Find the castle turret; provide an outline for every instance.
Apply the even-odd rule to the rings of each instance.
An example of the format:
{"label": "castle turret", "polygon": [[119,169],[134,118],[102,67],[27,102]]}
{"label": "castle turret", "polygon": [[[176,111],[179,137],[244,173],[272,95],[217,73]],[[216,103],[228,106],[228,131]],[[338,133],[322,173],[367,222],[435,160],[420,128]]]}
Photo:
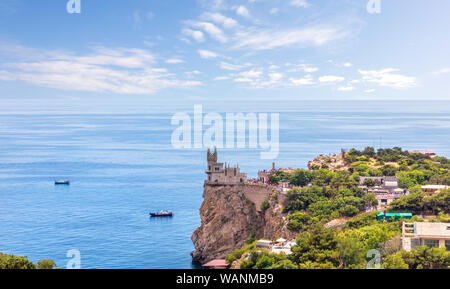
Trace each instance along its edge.
{"label": "castle turret", "polygon": [[207,154],[207,161],[210,162],[217,162],[218,158],[217,148],[214,148],[214,154],[213,152],[212,154],[210,149],[208,149]]}

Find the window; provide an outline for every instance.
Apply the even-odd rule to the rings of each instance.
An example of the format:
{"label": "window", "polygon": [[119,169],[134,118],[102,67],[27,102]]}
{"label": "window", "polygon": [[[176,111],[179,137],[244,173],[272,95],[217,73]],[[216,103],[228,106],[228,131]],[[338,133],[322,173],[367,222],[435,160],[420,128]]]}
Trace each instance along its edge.
{"label": "window", "polygon": [[424,240],[424,245],[428,246],[429,247],[439,247],[439,240],[435,240],[427,239],[428,240]]}
{"label": "window", "polygon": [[215,171],[219,171],[219,167],[215,167]]}
{"label": "window", "polygon": [[445,240],[445,244],[447,252],[448,251],[450,251],[450,240]]}

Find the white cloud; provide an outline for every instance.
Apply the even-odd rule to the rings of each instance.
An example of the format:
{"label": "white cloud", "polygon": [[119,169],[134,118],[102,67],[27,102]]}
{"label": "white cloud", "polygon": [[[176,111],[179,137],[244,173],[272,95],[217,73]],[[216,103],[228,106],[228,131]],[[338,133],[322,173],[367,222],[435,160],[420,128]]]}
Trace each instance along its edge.
{"label": "white cloud", "polygon": [[309,73],[316,72],[320,69],[313,67],[306,67],[305,66],[304,71]]}
{"label": "white cloud", "polygon": [[269,11],[271,15],[272,14],[276,14],[279,13],[279,9],[277,8],[273,8]]}
{"label": "white cloud", "polygon": [[216,81],[220,81],[227,80],[230,78],[227,76],[219,76],[213,79]]}
{"label": "white cloud", "polygon": [[261,77],[263,73],[262,70],[252,69],[253,70],[245,71],[238,74],[245,78],[257,78]]}
{"label": "white cloud", "polygon": [[244,67],[242,65],[238,65],[232,64],[225,62],[222,61],[219,66],[220,66],[221,69],[233,71],[240,70]]}
{"label": "white cloud", "polygon": [[334,76],[326,75],[328,76],[323,76],[319,78],[319,82],[322,83],[336,83],[344,81],[346,79],[343,77],[338,76]]}
{"label": "white cloud", "polygon": [[216,53],[211,51],[205,50],[198,50],[198,52],[201,58],[208,59],[213,58],[217,58],[219,55]]}
{"label": "white cloud", "polygon": [[249,17],[250,15],[248,9],[244,6],[240,5],[242,6],[237,7],[236,10],[236,14],[241,16],[244,17]]}
{"label": "white cloud", "polygon": [[313,79],[312,75],[308,75],[303,78],[298,79],[292,78],[290,78],[291,83],[298,86],[310,85],[314,85],[315,83]]}
{"label": "white cloud", "polygon": [[274,73],[269,73],[270,82],[273,83],[275,83],[281,80],[284,76],[282,73],[272,72]]}
{"label": "white cloud", "polygon": [[262,77],[263,73],[264,72],[260,69],[250,69],[252,70],[242,72],[238,74],[237,78],[234,79],[235,82],[246,83],[250,83],[254,86],[260,85],[260,78]]}
{"label": "white cloud", "polygon": [[203,42],[205,41],[204,34],[202,31],[194,30],[186,28],[187,29],[183,29],[183,34],[188,36],[194,39],[198,42]]}
{"label": "white cloud", "polygon": [[275,65],[271,65],[269,68],[270,70],[274,70],[279,69],[279,66]]}
{"label": "white cloud", "polygon": [[356,88],[352,86],[341,86],[343,87],[339,87],[338,90],[339,91],[345,92],[352,91],[356,90]]}
{"label": "white cloud", "polygon": [[235,49],[245,49],[266,50],[297,45],[301,47],[322,46],[332,41],[344,38],[348,33],[335,27],[310,27],[308,28],[302,28],[283,30],[255,30],[239,32],[236,36],[237,39],[233,47]]}
{"label": "white cloud", "polygon": [[188,24],[197,29],[201,29],[208,34],[213,38],[218,41],[222,43],[226,43],[227,42],[227,38],[223,32],[222,30],[212,23],[208,22],[190,21],[189,20]]}
{"label": "white cloud", "polygon": [[167,58],[166,63],[171,64],[177,64],[184,63],[184,60],[179,59],[175,58],[171,58],[173,59],[168,59]]}
{"label": "white cloud", "polygon": [[348,62],[342,64],[343,67],[347,67],[348,68],[353,66],[352,63]]}
{"label": "white cloud", "polygon": [[238,77],[240,78],[237,78],[233,81],[237,82],[241,82],[242,84],[242,82],[247,83],[252,82],[255,80],[248,78]]}
{"label": "white cloud", "polygon": [[417,81],[415,77],[409,77],[404,75],[393,73],[399,70],[397,69],[388,68],[383,70],[377,71],[373,70],[371,71],[359,70],[359,73],[363,76],[362,79],[363,81],[371,83],[375,83],[381,86],[386,87],[390,87],[396,89],[405,89],[417,86]]}
{"label": "white cloud", "polygon": [[295,64],[297,65],[291,64],[289,64],[285,66],[289,66],[288,67],[294,66],[294,68],[290,69],[289,72],[296,72],[303,71],[307,73],[313,73],[318,71],[319,70],[317,67],[313,67],[305,64]]}
{"label": "white cloud", "polygon": [[148,51],[140,49],[118,48],[112,49],[98,46],[90,55],[77,55],[73,53],[66,53],[43,51],[41,55],[32,60],[17,62],[7,63],[0,67],[0,79],[8,81],[22,81],[45,87],[74,91],[105,92],[124,94],[151,94],[165,88],[173,87],[178,88],[196,86],[202,84],[197,81],[178,80],[175,75],[169,72],[164,68],[155,67],[155,56]]}
{"label": "white cloud", "polygon": [[193,76],[197,75],[201,74],[201,72],[197,70],[192,70],[194,71],[185,72],[186,75],[190,78],[195,77]]}
{"label": "white cloud", "polygon": [[433,73],[437,75],[450,73],[450,68],[445,68],[441,69]]}
{"label": "white cloud", "polygon": [[222,25],[223,27],[228,28],[232,28],[237,26],[238,24],[239,23],[235,20],[231,18],[225,16],[219,13],[212,13],[208,12],[203,14],[203,18],[207,20],[209,20]]}
{"label": "white cloud", "polygon": [[297,7],[306,8],[310,7],[310,4],[305,0],[292,0],[290,4],[293,6]]}
{"label": "white cloud", "polygon": [[376,91],[375,89],[368,89],[363,92],[367,93],[372,93]]}

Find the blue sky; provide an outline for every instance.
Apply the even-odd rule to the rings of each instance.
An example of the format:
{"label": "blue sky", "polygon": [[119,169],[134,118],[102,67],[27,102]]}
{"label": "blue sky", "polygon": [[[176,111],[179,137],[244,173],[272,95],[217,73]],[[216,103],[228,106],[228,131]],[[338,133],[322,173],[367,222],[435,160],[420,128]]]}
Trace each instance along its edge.
{"label": "blue sky", "polygon": [[422,100],[436,99],[450,100],[450,16],[450,2],[446,0],[425,1],[381,0],[381,14],[369,14],[366,9],[368,0],[283,0],[166,0],[162,1],[144,0],[123,1],[81,0],[81,14],[66,13],[66,0],[46,1],[2,0],[0,4],[0,100],[1,110],[31,110],[56,105],[65,108],[114,104],[118,107],[137,107],[167,104],[219,103],[226,107],[236,107],[240,101],[263,103],[267,101],[288,103],[292,101],[356,99],[387,100],[391,99]]}

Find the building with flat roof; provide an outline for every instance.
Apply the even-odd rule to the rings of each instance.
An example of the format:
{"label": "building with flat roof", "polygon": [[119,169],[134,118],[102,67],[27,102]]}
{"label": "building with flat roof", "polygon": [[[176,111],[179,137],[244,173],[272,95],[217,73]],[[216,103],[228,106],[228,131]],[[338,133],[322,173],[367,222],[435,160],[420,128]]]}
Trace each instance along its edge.
{"label": "building with flat roof", "polygon": [[256,244],[256,247],[259,248],[270,248],[272,245],[272,241],[268,240],[258,240]]}
{"label": "building with flat roof", "polygon": [[410,223],[404,222],[402,228],[402,245],[405,250],[409,251],[416,248],[416,247],[426,245],[430,247],[434,247],[445,248],[450,252],[450,223],[442,223],[420,222]]}
{"label": "building with flat roof", "polygon": [[445,189],[449,189],[450,187],[445,185],[423,185],[425,186],[421,186],[422,191],[427,194],[432,195],[439,193],[441,190]]}

